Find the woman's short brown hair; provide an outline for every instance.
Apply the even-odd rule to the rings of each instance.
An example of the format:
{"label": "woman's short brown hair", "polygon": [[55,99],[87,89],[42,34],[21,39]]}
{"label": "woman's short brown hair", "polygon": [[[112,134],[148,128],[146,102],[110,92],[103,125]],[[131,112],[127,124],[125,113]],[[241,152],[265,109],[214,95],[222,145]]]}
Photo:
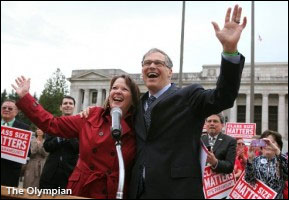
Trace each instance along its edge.
{"label": "woman's short brown hair", "polygon": [[279,133],[271,130],[267,130],[263,132],[260,138],[263,139],[261,138],[266,138],[271,135],[275,140],[278,145],[278,146],[280,149],[281,151],[283,146],[282,135]]}

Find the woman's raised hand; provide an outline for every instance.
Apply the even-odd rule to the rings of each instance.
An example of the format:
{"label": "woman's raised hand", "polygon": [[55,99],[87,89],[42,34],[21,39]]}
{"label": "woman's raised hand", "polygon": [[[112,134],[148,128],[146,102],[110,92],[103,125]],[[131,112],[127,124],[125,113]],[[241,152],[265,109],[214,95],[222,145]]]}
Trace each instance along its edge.
{"label": "woman's raised hand", "polygon": [[27,79],[23,76],[16,78],[15,81],[17,86],[16,87],[13,83],[11,86],[13,87],[20,98],[24,97],[28,92],[29,94],[30,84],[30,79],[31,78]]}

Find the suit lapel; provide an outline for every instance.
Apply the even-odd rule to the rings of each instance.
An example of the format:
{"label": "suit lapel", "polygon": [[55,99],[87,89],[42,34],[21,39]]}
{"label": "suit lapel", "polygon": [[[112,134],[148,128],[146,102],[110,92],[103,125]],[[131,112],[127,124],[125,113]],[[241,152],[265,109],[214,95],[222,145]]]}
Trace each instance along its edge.
{"label": "suit lapel", "polygon": [[221,132],[218,136],[218,137],[214,145],[213,150],[215,154],[215,150],[219,148],[218,147],[223,141],[224,140],[223,135]]}
{"label": "suit lapel", "polygon": [[17,128],[19,128],[19,123],[16,119],[12,125],[12,127]]}
{"label": "suit lapel", "polygon": [[202,141],[206,147],[209,146],[208,135],[204,135],[202,138]]}
{"label": "suit lapel", "polygon": [[150,108],[153,110],[154,106],[156,105],[161,101],[165,99],[167,98],[165,97],[167,97],[178,90],[179,89],[175,86],[176,85],[172,83],[171,87],[158,98],[152,103]]}
{"label": "suit lapel", "polygon": [[148,96],[148,91],[147,93],[142,96],[144,97],[142,97],[137,110],[136,120],[135,127],[137,133],[139,137],[140,137],[144,140],[146,140],[146,129],[144,115],[145,111],[144,110],[144,106],[145,100],[146,100]]}
{"label": "suit lapel", "polygon": [[[136,117],[137,122],[136,125],[137,123],[136,129],[139,137],[140,137],[144,140],[146,140],[149,130],[147,131],[145,124],[144,113],[145,113],[144,108],[144,104],[146,101],[148,97],[149,93],[145,93],[141,99],[138,110],[137,119]],[[174,85],[176,84],[172,84],[172,86],[158,98],[152,103],[150,108],[152,111],[153,114],[153,108],[161,101],[171,94],[177,91],[179,89]],[[153,123],[152,121],[151,123]]]}
{"label": "suit lapel", "polygon": [[[153,110],[155,106],[161,102],[161,101],[165,99],[170,95],[176,92],[179,89],[175,86],[176,85],[172,83],[171,87],[159,97],[152,103],[150,107],[151,111],[151,119],[153,115]],[[151,120],[151,125],[149,131],[148,129],[146,133],[148,134],[146,136],[151,133],[150,132],[150,131],[153,126],[154,122],[152,121]]]}

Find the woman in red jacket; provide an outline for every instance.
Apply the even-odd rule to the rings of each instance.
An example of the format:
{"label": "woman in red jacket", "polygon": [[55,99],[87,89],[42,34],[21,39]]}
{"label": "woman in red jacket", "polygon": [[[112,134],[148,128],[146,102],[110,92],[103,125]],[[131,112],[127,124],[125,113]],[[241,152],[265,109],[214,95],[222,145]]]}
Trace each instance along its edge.
{"label": "woman in red jacket", "polygon": [[[12,85],[21,99],[17,103],[17,107],[23,111],[28,118],[42,130],[53,135],[68,138],[79,138],[79,160],[74,170],[69,179],[67,188],[72,190],[72,195],[96,198],[115,198],[118,185],[118,160],[115,145],[115,141],[110,135],[111,122],[110,109],[114,107],[120,107],[123,113],[121,122],[122,130],[122,150],[127,178],[134,159],[136,149],[135,136],[133,130],[132,117],[139,100],[139,91],[138,87],[130,77],[126,75],[121,75],[113,78],[111,82],[109,96],[105,107],[95,107],[91,108],[88,118],[83,119],[79,115],[71,116],[54,117],[53,115],[43,109],[29,93],[30,84],[30,80],[22,76],[16,79],[17,86]],[[127,181],[126,177],[124,192],[124,196],[126,195]]]}

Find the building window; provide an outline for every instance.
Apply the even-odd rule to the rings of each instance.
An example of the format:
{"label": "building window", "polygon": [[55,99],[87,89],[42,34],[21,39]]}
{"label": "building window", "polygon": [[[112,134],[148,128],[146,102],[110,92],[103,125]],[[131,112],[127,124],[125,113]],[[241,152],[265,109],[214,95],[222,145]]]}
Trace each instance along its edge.
{"label": "building window", "polygon": [[262,113],[262,106],[254,106],[254,123],[256,123],[256,134],[259,135],[261,134],[261,129]]}
{"label": "building window", "polygon": [[82,96],[81,100],[81,104],[85,103],[84,102],[84,94],[85,94],[84,90],[81,90]]}
{"label": "building window", "polygon": [[92,102],[90,103],[95,104],[97,103],[97,91],[96,91],[92,93]]}
{"label": "building window", "polygon": [[278,106],[269,106],[269,129],[274,131],[278,131]]}
{"label": "building window", "polygon": [[104,88],[102,91],[102,102],[104,103],[106,99],[106,90]]}
{"label": "building window", "polygon": [[246,106],[242,105],[238,105],[237,108],[237,122],[245,123],[246,121]]}

